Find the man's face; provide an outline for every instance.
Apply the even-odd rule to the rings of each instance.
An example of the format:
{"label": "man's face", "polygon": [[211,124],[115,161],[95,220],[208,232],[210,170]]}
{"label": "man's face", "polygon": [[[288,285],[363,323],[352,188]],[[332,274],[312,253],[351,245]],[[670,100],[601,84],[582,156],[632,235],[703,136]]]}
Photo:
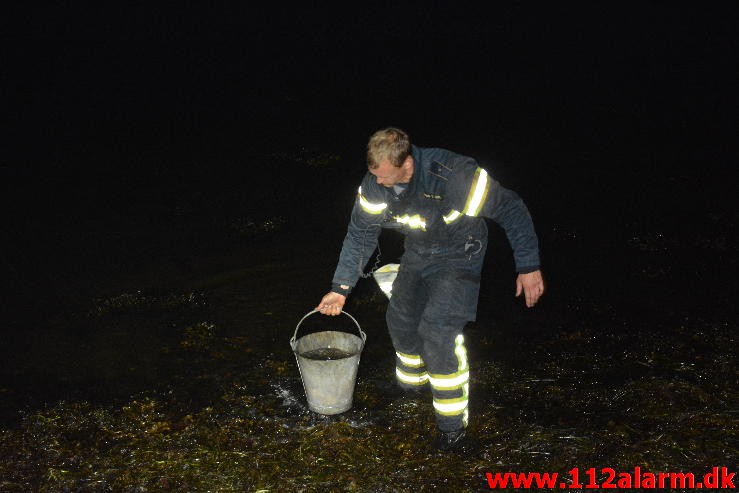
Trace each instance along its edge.
{"label": "man's face", "polygon": [[389,188],[399,183],[409,183],[413,173],[413,159],[409,155],[400,167],[394,166],[390,161],[386,159],[380,162],[377,168],[369,168],[369,172],[375,176],[377,183]]}

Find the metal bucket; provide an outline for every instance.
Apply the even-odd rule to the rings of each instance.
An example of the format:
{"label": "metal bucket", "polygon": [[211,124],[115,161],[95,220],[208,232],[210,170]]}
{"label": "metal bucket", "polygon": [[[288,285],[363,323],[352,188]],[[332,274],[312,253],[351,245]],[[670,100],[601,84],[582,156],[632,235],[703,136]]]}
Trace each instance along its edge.
{"label": "metal bucket", "polygon": [[384,265],[373,272],[373,276],[378,286],[386,295],[389,300],[391,297],[393,284],[399,272],[400,264],[394,263]]}
{"label": "metal bucket", "polygon": [[367,337],[356,320],[348,312],[341,312],[354,322],[359,332],[359,336],[349,333],[337,331],[324,331],[305,335],[296,340],[298,330],[305,319],[318,311],[314,310],[304,316],[298,323],[289,344],[295,354],[310,410],[325,415],[339,414],[351,408],[360,356]]}

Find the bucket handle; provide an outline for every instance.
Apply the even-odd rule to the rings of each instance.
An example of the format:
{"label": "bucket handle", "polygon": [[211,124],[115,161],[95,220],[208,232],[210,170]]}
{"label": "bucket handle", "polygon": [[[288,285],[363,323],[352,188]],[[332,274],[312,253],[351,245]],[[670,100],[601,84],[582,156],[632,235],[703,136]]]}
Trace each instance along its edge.
{"label": "bucket handle", "polygon": [[[295,331],[293,336],[290,340],[290,344],[294,352],[296,348],[296,339],[298,330],[301,325],[305,319],[314,314],[320,311],[318,310],[312,310],[305,315],[301,319],[296,326]],[[362,345],[363,347],[367,337],[365,332],[363,332],[359,324],[356,319],[347,312],[342,310],[341,314],[342,313],[349,317],[355,324],[359,332],[359,334],[363,342]]]}

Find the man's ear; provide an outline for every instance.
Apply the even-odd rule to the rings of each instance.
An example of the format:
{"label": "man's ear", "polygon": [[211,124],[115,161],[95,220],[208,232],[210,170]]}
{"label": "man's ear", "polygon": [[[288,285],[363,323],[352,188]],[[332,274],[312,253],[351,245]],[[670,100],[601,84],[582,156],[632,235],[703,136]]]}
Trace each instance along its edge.
{"label": "man's ear", "polygon": [[408,156],[407,156],[402,165],[404,169],[408,170],[413,168],[414,161],[412,156],[410,155]]}

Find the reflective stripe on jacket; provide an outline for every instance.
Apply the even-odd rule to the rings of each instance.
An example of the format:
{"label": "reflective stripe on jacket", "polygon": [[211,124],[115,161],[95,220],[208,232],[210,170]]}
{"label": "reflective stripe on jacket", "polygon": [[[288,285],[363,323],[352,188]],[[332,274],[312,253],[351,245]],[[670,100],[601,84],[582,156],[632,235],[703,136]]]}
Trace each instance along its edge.
{"label": "reflective stripe on jacket", "polygon": [[420,252],[464,252],[464,245],[471,238],[485,240],[487,232],[483,217],[489,218],[502,226],[513,249],[517,272],[530,272],[538,269],[540,264],[537,238],[528,209],[516,193],[503,187],[471,158],[438,148],[423,148],[412,146],[414,173],[407,189],[398,196],[392,187],[388,188],[377,184],[375,176],[368,172],[359,187],[333,281],[334,285],[354,286],[376,247],[381,228],[397,229],[406,235],[405,247]]}

